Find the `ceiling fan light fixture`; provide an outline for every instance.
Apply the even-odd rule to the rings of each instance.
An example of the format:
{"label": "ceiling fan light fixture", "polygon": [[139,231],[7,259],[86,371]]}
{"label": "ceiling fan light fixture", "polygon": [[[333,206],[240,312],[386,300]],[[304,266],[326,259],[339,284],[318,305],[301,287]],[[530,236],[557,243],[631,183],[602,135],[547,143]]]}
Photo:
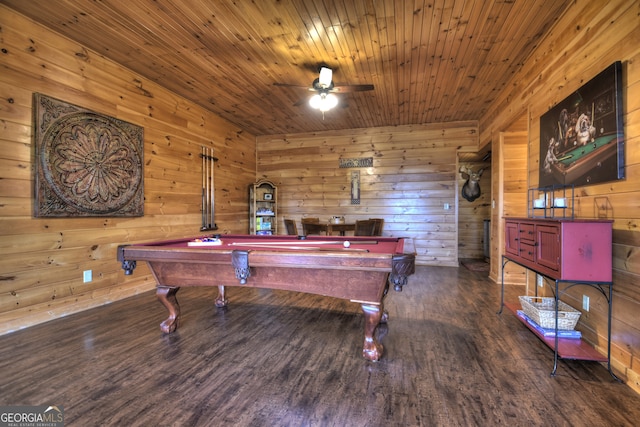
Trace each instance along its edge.
{"label": "ceiling fan light fixture", "polygon": [[330,87],[332,82],[332,71],[331,69],[326,67],[322,67],[320,70],[318,84],[319,82],[320,87],[325,88],[325,89]]}
{"label": "ceiling fan light fixture", "polygon": [[325,100],[324,107],[326,108],[324,111],[330,110],[338,105],[338,97],[335,95],[330,93],[326,95]]}
{"label": "ceiling fan light fixture", "polygon": [[309,103],[312,108],[325,112],[337,106],[338,104],[338,99],[336,95],[329,93],[323,93],[318,94],[314,95],[310,98]]}
{"label": "ceiling fan light fixture", "polygon": [[315,109],[319,109],[322,101],[321,100],[321,95],[319,94],[315,94],[317,95],[314,95],[310,98],[309,103],[310,106]]}

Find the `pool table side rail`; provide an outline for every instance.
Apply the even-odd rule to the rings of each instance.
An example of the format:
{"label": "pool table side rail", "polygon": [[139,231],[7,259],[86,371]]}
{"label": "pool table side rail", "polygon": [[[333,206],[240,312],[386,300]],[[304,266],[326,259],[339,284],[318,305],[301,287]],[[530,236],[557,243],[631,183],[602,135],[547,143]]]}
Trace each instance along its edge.
{"label": "pool table side rail", "polygon": [[[279,250],[275,251],[259,250],[261,251],[247,251],[251,267],[270,267],[325,268],[391,271],[392,263],[394,254],[366,253],[358,252],[303,252]],[[118,250],[118,258],[119,262],[128,261],[158,261],[231,265],[233,252],[237,252],[241,250],[219,250],[213,251],[205,249],[181,248],[169,248],[138,246],[121,246]]]}

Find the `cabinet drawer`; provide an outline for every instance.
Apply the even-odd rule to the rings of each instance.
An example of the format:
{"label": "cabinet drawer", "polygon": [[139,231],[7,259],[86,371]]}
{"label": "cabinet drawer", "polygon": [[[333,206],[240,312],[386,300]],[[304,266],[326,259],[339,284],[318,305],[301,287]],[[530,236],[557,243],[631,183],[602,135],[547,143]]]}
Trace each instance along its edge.
{"label": "cabinet drawer", "polygon": [[534,224],[528,223],[520,223],[519,226],[519,236],[521,241],[525,241],[534,242]]}
{"label": "cabinet drawer", "polygon": [[534,262],[536,261],[535,250],[535,246],[532,244],[528,244],[521,242],[520,247],[520,257],[526,260]]}

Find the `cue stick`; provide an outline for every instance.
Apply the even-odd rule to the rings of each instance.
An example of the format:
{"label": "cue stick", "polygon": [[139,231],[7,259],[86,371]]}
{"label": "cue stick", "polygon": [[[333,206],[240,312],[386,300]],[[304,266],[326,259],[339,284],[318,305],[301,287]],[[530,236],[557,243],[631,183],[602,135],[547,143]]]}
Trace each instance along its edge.
{"label": "cue stick", "polygon": [[[281,249],[299,250],[322,251],[341,251],[364,252],[369,252],[369,249],[351,248],[343,248],[345,247],[337,248],[318,247],[302,246],[294,246],[286,247],[278,246],[258,245],[257,248],[264,249],[264,248]],[[236,245],[242,247],[252,247],[252,244],[247,244],[243,245]]]}
{"label": "cue stick", "polygon": [[214,172],[215,163],[213,156],[213,149],[209,148],[210,153],[209,157],[210,169],[210,180],[211,184],[210,191],[210,216],[209,220],[210,220],[209,228],[214,228],[214,220],[215,198]]}
{"label": "cue stick", "polygon": [[207,149],[205,146],[204,160],[205,158],[204,170],[204,174],[206,193],[206,202],[205,211],[206,209],[205,226],[206,228],[210,228],[208,222],[209,213],[210,199],[210,192],[208,175],[209,173],[208,169],[207,156]]}
{"label": "cue stick", "polygon": [[564,139],[564,137],[562,133],[562,127],[559,121],[558,123],[559,135],[560,139]]}
{"label": "cue stick", "polygon": [[206,225],[206,214],[205,210],[207,205],[206,196],[206,192],[205,185],[206,187],[205,178],[205,167],[206,169],[205,160],[205,148],[206,147],[202,146],[202,151],[201,155],[202,159],[202,229],[205,229]]}
{"label": "cue stick", "polygon": [[561,161],[569,159],[573,157],[573,155],[569,155],[556,159],[559,161]]}
{"label": "cue stick", "polygon": [[[288,241],[283,241],[279,242],[253,242],[244,244],[240,242],[232,242],[227,245],[233,246],[273,246],[286,245],[290,245],[294,242]],[[347,240],[335,241],[308,241],[302,240],[298,241],[296,240],[295,245],[321,245],[332,244],[341,245]],[[361,241],[348,241],[352,244],[376,244],[379,242],[375,240],[365,240]]]}
{"label": "cue stick", "polygon": [[206,166],[210,163],[207,162],[207,155],[210,151],[205,148],[204,150],[205,154],[204,159],[205,157],[205,172],[204,174],[206,182],[207,188],[207,219],[206,217],[207,224],[207,228],[209,228],[209,206],[211,206],[211,190],[209,178],[209,168]]}

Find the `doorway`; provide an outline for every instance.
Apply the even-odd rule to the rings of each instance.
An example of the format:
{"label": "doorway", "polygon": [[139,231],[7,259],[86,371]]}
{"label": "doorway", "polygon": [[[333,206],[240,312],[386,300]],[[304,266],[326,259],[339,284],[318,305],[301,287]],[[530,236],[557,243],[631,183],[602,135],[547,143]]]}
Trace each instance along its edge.
{"label": "doorway", "polygon": [[[487,144],[482,150],[471,152],[461,150],[457,154],[457,193],[458,215],[457,223],[458,235],[458,258],[461,264],[470,269],[480,269],[488,271],[490,252],[488,222],[491,218],[491,145]],[[476,187],[473,178],[478,178]]]}

